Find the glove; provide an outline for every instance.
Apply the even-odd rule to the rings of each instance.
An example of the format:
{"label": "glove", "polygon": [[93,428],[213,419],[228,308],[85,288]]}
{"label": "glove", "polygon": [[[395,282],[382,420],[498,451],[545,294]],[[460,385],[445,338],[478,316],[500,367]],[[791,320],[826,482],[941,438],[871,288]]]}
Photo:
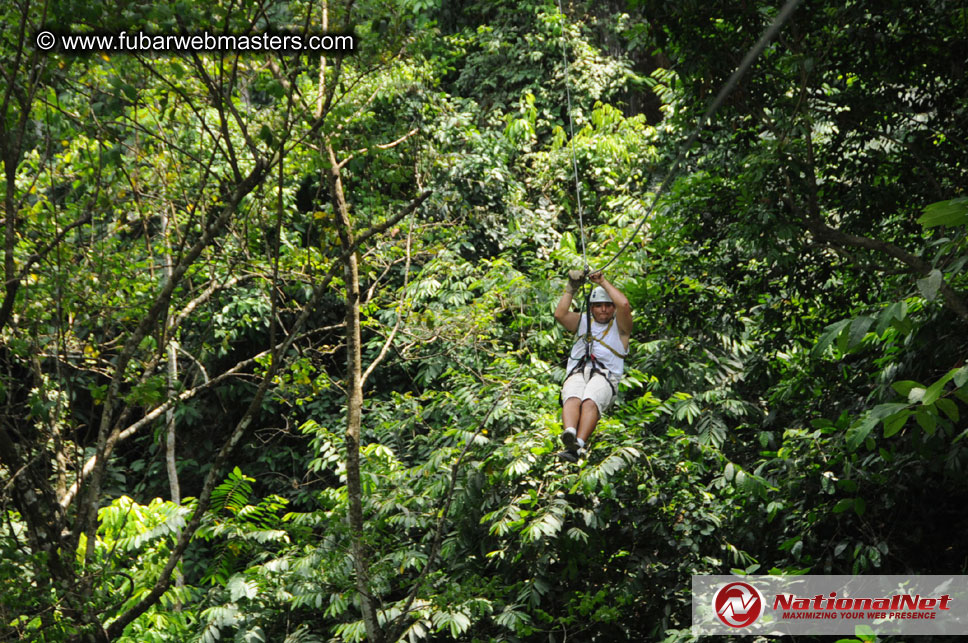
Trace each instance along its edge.
{"label": "glove", "polygon": [[579,270],[570,270],[568,273],[568,284],[565,289],[570,293],[573,294],[581,288],[585,276],[583,271]]}

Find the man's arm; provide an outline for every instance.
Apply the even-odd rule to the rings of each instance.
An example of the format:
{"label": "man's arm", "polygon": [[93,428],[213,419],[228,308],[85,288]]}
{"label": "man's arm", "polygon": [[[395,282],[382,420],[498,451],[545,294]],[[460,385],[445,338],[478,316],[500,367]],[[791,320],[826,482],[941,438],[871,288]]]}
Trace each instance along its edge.
{"label": "man's arm", "polygon": [[577,282],[573,277],[569,276],[569,280],[554,312],[554,319],[567,330],[573,333],[577,332],[580,321],[580,314],[570,309],[574,294],[580,282]]}

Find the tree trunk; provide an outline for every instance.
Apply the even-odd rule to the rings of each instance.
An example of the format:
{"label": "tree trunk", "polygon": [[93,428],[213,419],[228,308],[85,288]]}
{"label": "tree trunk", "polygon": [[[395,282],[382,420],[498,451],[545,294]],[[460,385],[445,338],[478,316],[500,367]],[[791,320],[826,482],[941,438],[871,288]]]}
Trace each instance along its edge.
{"label": "tree trunk", "polygon": [[[174,405],[166,409],[165,418],[166,435],[165,444],[165,455],[171,502],[176,506],[181,504],[181,495],[177,467],[176,447],[177,443]],[[176,386],[178,379],[177,346],[174,336],[175,329],[174,318],[170,309],[165,322],[165,330],[167,366],[167,397],[172,400],[177,394]],[[166,281],[171,279],[173,274],[173,262],[170,238],[171,233],[170,226],[171,221],[163,207],[162,212],[162,223],[164,239],[164,255]],[[175,587],[181,587],[185,584],[180,570],[175,570]],[[180,537],[181,529],[175,528],[176,540]],[[181,611],[181,603],[175,603],[175,611]]]}
{"label": "tree trunk", "polygon": [[360,315],[360,291],[357,254],[354,249],[354,236],[340,176],[340,168],[331,144],[327,140],[326,147],[331,167],[330,176],[330,187],[343,254],[346,295],[347,406],[346,448],[347,454],[346,470],[348,501],[348,515],[352,542],[351,547],[356,573],[357,590],[360,595],[367,638],[372,643],[383,643],[384,637],[377,619],[375,602],[370,592],[369,581],[368,558],[363,538],[363,517],[360,466],[360,440],[363,400],[362,385]]}

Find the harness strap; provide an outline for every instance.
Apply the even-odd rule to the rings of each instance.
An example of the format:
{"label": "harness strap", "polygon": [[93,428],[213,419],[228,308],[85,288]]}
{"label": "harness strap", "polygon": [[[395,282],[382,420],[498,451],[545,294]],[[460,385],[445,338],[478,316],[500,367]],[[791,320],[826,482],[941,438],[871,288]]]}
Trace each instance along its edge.
{"label": "harness strap", "polygon": [[617,395],[616,387],[609,376],[611,373],[606,369],[600,368],[596,357],[590,354],[579,360],[576,365],[566,377],[566,380],[574,374],[583,372],[585,365],[590,362],[591,364],[591,376],[597,374],[602,376],[610,386],[613,396]]}
{"label": "harness strap", "polygon": [[586,357],[590,352],[590,346],[593,341],[597,342],[606,348],[617,357],[624,360],[627,356],[627,354],[621,354],[614,348],[603,341],[604,337],[608,334],[616,318],[612,317],[605,329],[602,333],[600,337],[596,337],[590,332],[590,323],[585,327],[589,330],[582,338],[586,344]]}

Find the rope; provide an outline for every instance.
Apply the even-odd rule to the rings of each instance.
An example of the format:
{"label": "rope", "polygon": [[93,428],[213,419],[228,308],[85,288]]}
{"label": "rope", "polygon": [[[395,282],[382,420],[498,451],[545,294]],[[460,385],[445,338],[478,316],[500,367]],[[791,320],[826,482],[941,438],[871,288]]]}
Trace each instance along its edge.
{"label": "rope", "polygon": [[565,32],[566,17],[563,11],[561,0],[558,0],[558,7],[562,22],[562,36],[561,40],[564,65],[564,76],[566,95],[567,111],[569,127],[569,146],[571,151],[575,188],[582,251],[583,267],[587,273],[589,269],[586,251],[585,236],[583,221],[583,210],[580,191],[580,185],[576,155],[574,145],[574,128],[572,116],[572,106],[570,92],[570,77],[569,72],[570,66],[567,54],[566,44],[564,36]]}
{"label": "rope", "polygon": [[[586,328],[586,332],[590,337],[591,333],[591,316],[590,307],[591,305],[590,300],[592,289],[589,284],[587,291],[584,304],[585,308]],[[585,362],[591,357],[592,348],[591,347],[591,342],[586,337],[585,344]]]}
{"label": "rope", "polygon": [[635,229],[633,233],[614,256],[597,270],[603,271],[614,263],[627,249],[638,235],[646,221],[650,219],[658,203],[660,195],[664,192],[672,177],[676,175],[679,165],[707,122],[714,115],[741,78],[749,69],[769,42],[783,26],[801,0],[788,0],[772,23],[764,32],[757,43],[749,50],[739,66],[721,89],[679,151],[671,167],[655,194],[652,204]]}
{"label": "rope", "polygon": [[[580,235],[583,265],[583,269],[586,275],[590,272],[587,256],[583,220],[583,209],[582,205],[576,153],[574,145],[574,127],[572,115],[572,106],[570,88],[570,65],[568,57],[565,36],[566,17],[564,13],[561,0],[558,0],[558,8],[561,19],[561,39],[567,112],[569,128],[569,146],[571,152]],[[589,334],[591,327],[591,319],[590,304],[591,288],[587,285],[583,284],[586,324]],[[585,341],[585,361],[591,357],[591,342]]]}

